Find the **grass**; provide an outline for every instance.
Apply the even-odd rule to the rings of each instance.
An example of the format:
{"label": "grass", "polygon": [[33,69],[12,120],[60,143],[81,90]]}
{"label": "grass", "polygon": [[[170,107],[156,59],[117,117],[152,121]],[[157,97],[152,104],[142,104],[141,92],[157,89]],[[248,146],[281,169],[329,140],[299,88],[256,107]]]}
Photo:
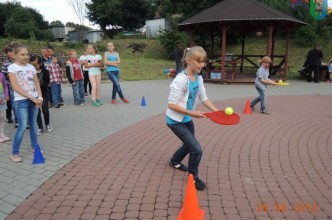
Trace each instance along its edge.
{"label": "grass", "polygon": [[[130,81],[137,80],[145,80],[164,79],[168,77],[162,72],[166,68],[175,68],[175,62],[165,58],[165,52],[158,39],[113,39],[112,42],[114,43],[116,51],[119,52],[121,59],[120,69],[121,73],[121,79]],[[306,57],[307,53],[312,47],[300,46],[295,43],[295,39],[291,39],[289,51],[289,58],[290,74],[287,74],[287,78],[297,78],[299,75],[297,71],[301,69]],[[56,51],[64,52],[73,47],[76,49],[78,54],[82,54],[85,45],[81,44],[54,42],[51,43],[31,40],[20,40],[20,43],[26,44],[32,52],[38,53],[40,49],[50,44],[55,47]],[[246,39],[245,54],[265,54],[267,39],[263,37],[249,37]],[[131,49],[126,47],[131,43],[145,43],[147,46],[142,54],[133,54]],[[283,55],[285,48],[285,39],[278,37],[275,41],[275,55]],[[240,54],[241,52],[241,43],[236,44],[227,45],[227,53]],[[322,47],[324,56],[323,62],[328,62],[332,47],[330,44]],[[104,40],[97,43],[99,54],[103,54],[106,49],[106,45],[109,40]],[[13,39],[0,39],[0,48],[4,48],[5,45],[13,41]],[[66,60],[67,56],[62,59]]]}

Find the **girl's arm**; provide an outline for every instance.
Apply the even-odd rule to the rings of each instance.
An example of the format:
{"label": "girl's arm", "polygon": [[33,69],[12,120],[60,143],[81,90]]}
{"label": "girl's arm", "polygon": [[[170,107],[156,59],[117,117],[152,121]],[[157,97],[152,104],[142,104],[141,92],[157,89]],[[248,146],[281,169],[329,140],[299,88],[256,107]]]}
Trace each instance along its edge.
{"label": "girl's arm", "polygon": [[112,61],[114,62],[108,61],[107,56],[107,52],[105,52],[104,57],[104,64],[110,66],[118,66],[120,62],[120,58],[118,53],[116,51],[117,57],[117,61]]}
{"label": "girl's arm", "polygon": [[213,112],[218,111],[218,110],[214,105],[208,98],[207,100],[206,100],[202,102],[207,108]]}
{"label": "girl's arm", "polygon": [[168,106],[168,108],[174,111],[179,112],[179,113],[188,115],[192,117],[199,118],[206,117],[208,117],[204,115],[204,112],[200,111],[191,111],[184,108],[177,104],[173,104],[169,103]]}

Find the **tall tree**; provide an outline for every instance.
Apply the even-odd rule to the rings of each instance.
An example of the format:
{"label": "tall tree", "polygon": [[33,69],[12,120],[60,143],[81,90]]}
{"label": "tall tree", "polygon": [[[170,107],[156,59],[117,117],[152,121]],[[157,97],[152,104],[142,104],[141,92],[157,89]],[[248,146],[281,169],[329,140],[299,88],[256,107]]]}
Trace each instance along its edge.
{"label": "tall tree", "polygon": [[52,21],[50,24],[50,26],[64,26],[64,24],[59,20],[54,20],[56,21]]}
{"label": "tall tree", "polygon": [[0,3],[0,24],[3,24],[1,25],[0,26],[0,36],[4,36],[5,34],[5,29],[4,25],[7,21],[13,11],[18,7],[23,7],[20,4],[20,2],[14,1],[10,2]]}
{"label": "tall tree", "polygon": [[124,30],[131,31],[143,26],[145,23],[146,19],[154,18],[155,12],[152,8],[156,9],[158,5],[159,0],[91,0],[91,2],[86,4],[88,11],[87,15],[88,19],[94,23],[99,25],[103,31],[112,37],[116,29],[107,30],[109,26],[121,26]]}
{"label": "tall tree", "polygon": [[71,8],[72,8],[79,20],[80,26],[78,29],[79,37],[79,41],[81,42],[83,38],[83,36],[84,22],[86,13],[85,4],[85,0],[67,0],[67,2]]}
{"label": "tall tree", "polygon": [[88,19],[95,24],[98,24],[106,35],[113,35],[113,30],[107,31],[107,27],[111,25],[114,26],[118,26],[121,22],[120,23],[122,16],[122,11],[121,7],[120,0],[91,0],[91,2],[90,3],[86,3],[86,6],[88,10],[87,15]]}
{"label": "tall tree", "polygon": [[17,7],[11,14],[6,23],[4,26],[5,28],[5,34],[12,37],[16,38],[20,38],[27,39],[33,37],[35,37],[35,34],[37,30],[37,26],[33,16],[28,9],[21,7]]}

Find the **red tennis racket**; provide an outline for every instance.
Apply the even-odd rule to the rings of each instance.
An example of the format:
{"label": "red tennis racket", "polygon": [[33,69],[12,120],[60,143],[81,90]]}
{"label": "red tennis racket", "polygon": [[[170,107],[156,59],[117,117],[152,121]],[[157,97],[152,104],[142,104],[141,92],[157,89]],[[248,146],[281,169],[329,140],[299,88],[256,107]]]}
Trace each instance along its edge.
{"label": "red tennis racket", "polygon": [[234,113],[231,115],[226,115],[224,111],[222,110],[219,111],[206,113],[203,114],[206,116],[210,118],[213,122],[224,125],[233,125],[239,123],[240,119],[240,116],[238,114]]}

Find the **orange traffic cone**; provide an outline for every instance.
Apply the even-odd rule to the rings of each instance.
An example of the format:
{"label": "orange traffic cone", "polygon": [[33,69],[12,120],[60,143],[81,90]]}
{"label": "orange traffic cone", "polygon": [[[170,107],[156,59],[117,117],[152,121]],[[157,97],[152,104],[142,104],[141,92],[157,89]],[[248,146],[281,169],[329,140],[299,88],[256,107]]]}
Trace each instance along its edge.
{"label": "orange traffic cone", "polygon": [[243,112],[245,114],[252,114],[250,106],[250,101],[251,100],[247,99],[245,108]]}
{"label": "orange traffic cone", "polygon": [[193,176],[192,174],[189,174],[187,185],[187,187],[183,206],[179,214],[178,219],[179,220],[203,220],[204,218],[204,210],[200,210],[199,203],[195,186]]}

